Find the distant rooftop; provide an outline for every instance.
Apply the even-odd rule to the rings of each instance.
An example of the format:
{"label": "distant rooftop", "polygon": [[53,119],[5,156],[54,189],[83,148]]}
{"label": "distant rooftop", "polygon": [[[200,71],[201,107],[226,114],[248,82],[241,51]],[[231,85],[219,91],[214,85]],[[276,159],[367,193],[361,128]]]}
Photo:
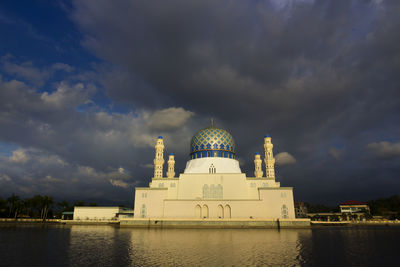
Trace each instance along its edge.
{"label": "distant rooftop", "polygon": [[368,203],[366,202],[362,202],[354,200],[351,200],[344,202],[339,205],[368,205]]}

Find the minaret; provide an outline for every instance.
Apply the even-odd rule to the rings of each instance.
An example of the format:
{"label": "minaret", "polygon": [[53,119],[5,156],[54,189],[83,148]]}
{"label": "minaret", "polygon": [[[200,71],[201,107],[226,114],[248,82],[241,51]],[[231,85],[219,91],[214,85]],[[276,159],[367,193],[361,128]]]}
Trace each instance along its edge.
{"label": "minaret", "polygon": [[159,136],[156,143],[155,148],[154,170],[154,178],[162,178],[163,176],[163,167],[164,161],[163,154],[164,150],[163,137],[161,136]]}
{"label": "minaret", "polygon": [[275,160],[273,154],[273,143],[272,145],[270,134],[269,136],[268,134],[264,136],[264,143],[265,159],[264,159],[266,170],[266,178],[271,178],[275,179],[275,173],[274,168]]}
{"label": "minaret", "polygon": [[255,169],[254,174],[256,178],[261,178],[263,176],[262,165],[262,161],[259,153],[257,152],[255,155],[254,163]]}
{"label": "minaret", "polygon": [[174,168],[175,162],[174,158],[174,154],[171,153],[169,156],[168,165],[167,177],[169,178],[173,178],[175,175]]}

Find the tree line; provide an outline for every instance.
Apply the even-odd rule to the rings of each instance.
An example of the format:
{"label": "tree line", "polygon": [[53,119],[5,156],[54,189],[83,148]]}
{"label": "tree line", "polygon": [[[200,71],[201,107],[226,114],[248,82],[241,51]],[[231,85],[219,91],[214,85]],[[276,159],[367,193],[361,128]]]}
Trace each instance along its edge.
{"label": "tree line", "polygon": [[[63,212],[69,211],[73,211],[74,206],[84,206],[87,204],[82,201],[76,201],[71,203],[65,200],[58,202],[54,201],[53,197],[45,195],[36,195],[30,198],[23,199],[17,195],[13,194],[9,197],[4,199],[0,196],[0,218],[33,218],[45,220],[49,218],[60,218]],[[93,206],[97,206],[97,203],[91,202],[86,205]]]}

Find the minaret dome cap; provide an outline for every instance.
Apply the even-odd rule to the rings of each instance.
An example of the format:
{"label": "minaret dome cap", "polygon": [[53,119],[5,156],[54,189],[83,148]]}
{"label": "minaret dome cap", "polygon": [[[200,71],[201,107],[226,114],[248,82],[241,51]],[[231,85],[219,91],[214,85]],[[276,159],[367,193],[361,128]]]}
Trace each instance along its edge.
{"label": "minaret dome cap", "polygon": [[158,139],[163,139],[163,137],[162,136],[158,136]]}
{"label": "minaret dome cap", "polygon": [[264,136],[265,138],[270,137],[270,136],[271,135],[267,134]]}

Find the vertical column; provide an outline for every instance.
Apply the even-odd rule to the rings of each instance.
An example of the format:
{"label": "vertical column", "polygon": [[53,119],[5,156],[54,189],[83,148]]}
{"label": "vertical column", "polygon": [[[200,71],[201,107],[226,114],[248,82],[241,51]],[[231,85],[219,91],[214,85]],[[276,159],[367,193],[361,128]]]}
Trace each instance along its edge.
{"label": "vertical column", "polygon": [[174,168],[175,162],[174,158],[174,154],[171,153],[169,156],[168,165],[167,177],[169,178],[173,178],[175,175]]}
{"label": "vertical column", "polygon": [[262,161],[259,153],[257,152],[255,155],[254,163],[255,169],[254,174],[256,178],[261,178],[263,176],[262,165]]}
{"label": "vertical column", "polygon": [[269,136],[268,134],[264,136],[264,144],[265,158],[264,160],[266,168],[266,177],[275,179],[275,173],[274,168],[275,160],[273,154],[273,143],[272,145],[270,134]]}
{"label": "vertical column", "polygon": [[155,149],[154,169],[154,178],[162,178],[163,176],[163,167],[164,161],[163,154],[164,150],[163,137],[161,136],[159,136],[156,142]]}

